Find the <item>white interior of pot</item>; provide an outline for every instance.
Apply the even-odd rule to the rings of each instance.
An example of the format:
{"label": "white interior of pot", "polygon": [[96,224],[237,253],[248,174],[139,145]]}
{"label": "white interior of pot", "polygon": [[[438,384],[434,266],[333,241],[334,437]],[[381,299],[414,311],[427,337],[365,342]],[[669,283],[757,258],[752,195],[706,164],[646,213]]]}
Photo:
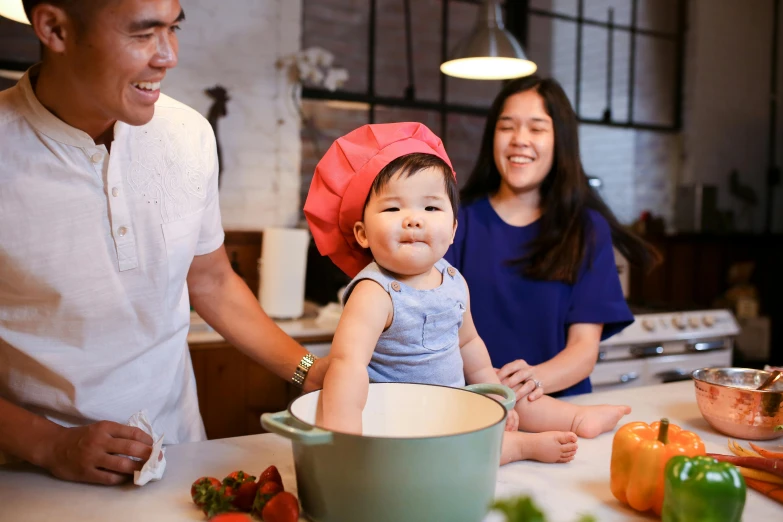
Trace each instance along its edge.
{"label": "white interior of pot", "polygon": [[[445,436],[481,430],[504,420],[505,410],[498,402],[480,394],[461,389],[430,385],[399,383],[372,383],[369,387],[368,399],[362,417],[363,435],[370,437],[413,438]],[[317,426],[316,418],[320,391],[309,393],[295,400],[289,408],[293,416],[304,423]]]}

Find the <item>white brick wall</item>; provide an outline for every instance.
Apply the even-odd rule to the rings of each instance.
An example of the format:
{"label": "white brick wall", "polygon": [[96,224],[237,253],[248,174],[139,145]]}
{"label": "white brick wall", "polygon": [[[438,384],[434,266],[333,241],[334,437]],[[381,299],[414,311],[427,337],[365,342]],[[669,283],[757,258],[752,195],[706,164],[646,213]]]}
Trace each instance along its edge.
{"label": "white brick wall", "polygon": [[635,199],[634,171],[636,150],[634,132],[625,129],[594,125],[581,125],[579,135],[582,160],[586,173],[590,176],[596,176],[602,179],[603,186],[600,191],[601,195],[621,222],[631,222],[636,217],[637,211]]}
{"label": "white brick wall", "polygon": [[[621,221],[630,222],[647,209],[672,223],[675,187],[679,184],[705,183],[718,186],[720,209],[733,211],[737,230],[761,231],[766,206],[765,189],[767,158],[772,0],[690,0],[689,5],[685,72],[684,127],[679,135],[636,130],[609,129],[593,125],[580,126],[581,152],[587,173],[603,178],[602,195]],[[675,45],[643,36],[637,36],[634,119],[648,123],[669,124],[673,121]],[[576,24],[535,17],[531,18],[531,56],[543,62],[540,69],[560,80],[571,100],[575,101]],[[583,34],[581,116],[600,119],[605,107],[606,69],[606,30],[585,26]],[[616,31],[614,44],[613,120],[627,118],[628,35]],[[675,0],[646,0],[639,3],[638,21],[641,27],[670,31],[676,28]],[[605,20],[608,7],[615,8],[615,23],[630,24],[630,2],[617,0],[588,0],[585,4],[585,17]],[[738,168],[742,184],[754,188],[760,202],[750,210],[729,193],[728,174]],[[577,0],[532,0],[531,6],[576,16]],[[783,228],[783,190],[777,189],[775,231]],[[783,103],[779,104],[779,129],[783,119]],[[779,132],[777,139],[783,151],[783,132]],[[551,35],[549,49],[542,35]],[[783,87],[783,69],[779,75]]]}
{"label": "white brick wall", "polygon": [[218,132],[223,154],[223,170],[220,194],[224,228],[234,230],[259,230],[269,226],[290,226],[296,224],[301,203],[299,199],[301,143],[299,136],[299,121],[290,101],[291,91],[284,71],[278,70],[275,64],[278,58],[298,51],[300,47],[301,27],[301,0],[233,0],[229,2],[217,2],[213,0],[189,0],[182,3],[187,17],[180,34],[179,66],[169,73],[163,88],[166,93],[206,115],[212,100],[203,91],[219,83],[229,91],[228,115],[218,121]]}
{"label": "white brick wall", "polygon": [[[647,209],[671,222],[673,215],[673,191],[681,166],[680,138],[676,135],[584,124],[580,128],[580,150],[587,175],[600,177],[604,185],[600,193],[621,222],[630,223]],[[671,124],[673,120],[673,72],[671,48],[647,37],[637,36],[634,120],[648,123]],[[530,54],[540,65],[541,74],[553,76],[560,81],[572,102],[576,103],[576,23],[533,16],[530,23]],[[607,54],[608,33],[606,29],[585,25],[583,31],[580,113],[582,117],[601,119],[606,108]],[[630,55],[630,36],[628,32],[613,31],[612,120],[622,122],[628,119],[628,90]],[[631,25],[630,1],[624,0],[588,0],[585,4],[585,17],[608,21],[608,9],[613,7],[615,24]],[[672,30],[672,0],[657,3],[639,2],[638,22],[641,27]],[[577,16],[577,0],[533,0],[531,7]]]}
{"label": "white brick wall", "polygon": [[[734,210],[736,225],[739,230],[758,230],[762,228],[765,209],[765,178],[767,159],[771,41],[772,27],[772,0],[755,0],[751,3],[734,0],[693,0],[690,11],[690,33],[688,37],[688,67],[686,82],[686,105],[684,128],[684,146],[687,153],[682,179],[686,183],[706,183],[717,185],[719,192],[719,207]],[[743,213],[742,206],[728,192],[728,174],[734,168],[739,170],[742,184],[753,187],[760,201],[755,210]],[[778,189],[777,207],[783,204],[781,190]]]}
{"label": "white brick wall", "polygon": [[[778,99],[777,106],[777,132],[776,137],[777,165],[783,168],[783,99]],[[779,185],[775,191],[774,231],[783,231],[783,188]],[[779,33],[779,39],[777,43],[778,55],[778,60],[783,59],[783,29]],[[783,63],[779,63],[777,84],[779,91],[783,86]],[[779,27],[783,27],[783,8],[778,16],[780,16]]]}

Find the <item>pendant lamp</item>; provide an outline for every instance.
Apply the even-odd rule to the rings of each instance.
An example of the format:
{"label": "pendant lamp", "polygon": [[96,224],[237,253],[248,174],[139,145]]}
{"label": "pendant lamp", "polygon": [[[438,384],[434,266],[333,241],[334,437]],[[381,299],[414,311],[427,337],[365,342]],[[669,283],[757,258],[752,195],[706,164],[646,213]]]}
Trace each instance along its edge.
{"label": "pendant lamp", "polygon": [[512,34],[504,28],[501,8],[499,0],[485,0],[480,8],[476,25],[470,35],[458,44],[449,60],[440,65],[440,71],[449,76],[467,79],[500,80],[526,76],[534,73],[537,68],[536,64],[527,58],[520,44]]}
{"label": "pendant lamp", "polygon": [[23,8],[22,0],[0,0],[0,16],[22,23],[30,25]]}

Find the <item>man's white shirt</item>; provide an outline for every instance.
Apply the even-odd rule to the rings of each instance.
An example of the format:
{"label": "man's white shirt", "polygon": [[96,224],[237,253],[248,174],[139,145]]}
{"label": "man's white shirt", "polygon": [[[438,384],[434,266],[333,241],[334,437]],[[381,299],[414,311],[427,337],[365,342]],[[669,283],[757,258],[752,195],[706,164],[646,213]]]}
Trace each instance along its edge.
{"label": "man's white shirt", "polygon": [[103,420],[125,423],[133,413],[145,408],[156,431],[165,434],[166,444],[205,439],[205,434],[198,407],[195,381],[186,339],[189,326],[189,305],[186,278],[193,257],[215,251],[223,242],[217,186],[218,167],[214,133],[204,118],[192,109],[161,94],[152,121],[140,127],[116,122],[110,153],[83,132],[62,122],[39,103],[31,87],[30,76],[33,68],[13,88],[0,92],[0,313],[0,397],[68,427]]}

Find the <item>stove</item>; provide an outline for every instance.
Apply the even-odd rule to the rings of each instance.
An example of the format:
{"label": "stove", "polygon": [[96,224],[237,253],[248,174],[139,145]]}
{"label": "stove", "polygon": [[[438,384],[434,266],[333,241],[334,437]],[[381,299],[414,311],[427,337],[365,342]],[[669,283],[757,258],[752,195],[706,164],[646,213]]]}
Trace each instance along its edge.
{"label": "stove", "polygon": [[693,370],[705,367],[723,367],[732,365],[733,338],[741,331],[730,310],[693,310],[695,311],[652,313],[647,312],[635,313],[635,322],[621,332],[600,344],[598,361],[590,378],[595,391],[601,391],[685,380],[689,380]]}

